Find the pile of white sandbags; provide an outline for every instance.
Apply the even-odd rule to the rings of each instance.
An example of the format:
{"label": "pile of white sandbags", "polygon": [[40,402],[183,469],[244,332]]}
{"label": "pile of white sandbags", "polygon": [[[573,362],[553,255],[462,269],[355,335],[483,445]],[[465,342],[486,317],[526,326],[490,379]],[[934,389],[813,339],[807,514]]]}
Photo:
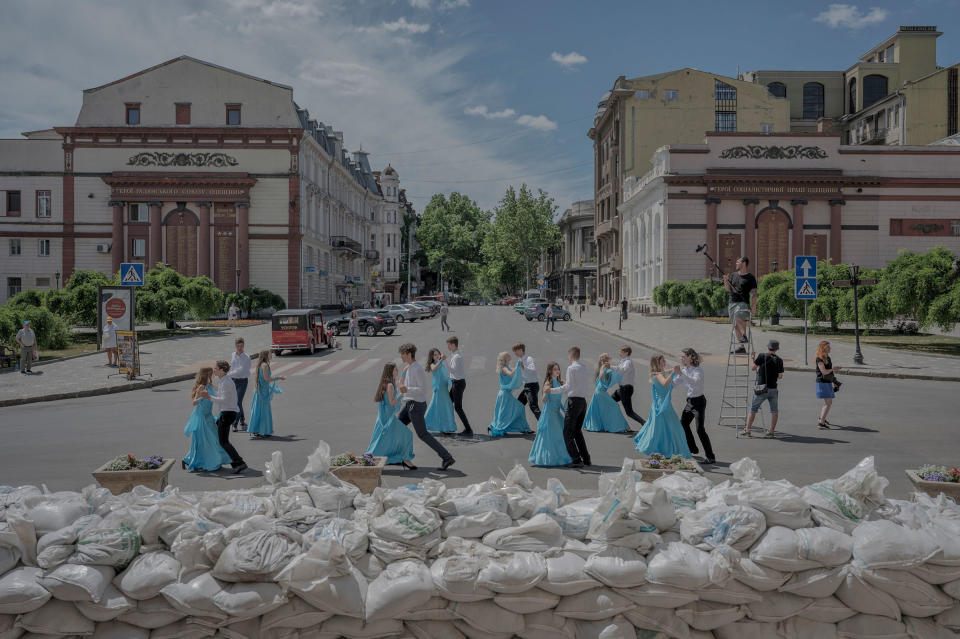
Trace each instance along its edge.
{"label": "pile of white sandbags", "polygon": [[643,483],[628,459],[620,473],[602,476],[595,496],[574,499],[555,478],[536,488],[520,465],[505,477],[455,489],[433,480],[365,495],[329,474],[329,448],[322,442],[302,473],[287,479],[278,455],[271,460],[270,485],[250,490],[157,493],[141,487],[119,497],[92,485],[79,492],[50,493],[33,487],[0,487],[0,639],[91,636],[97,639],[409,638],[422,639],[609,639],[661,637],[684,639],[949,638],[960,634],[960,506],[918,495],[916,503],[884,499],[885,482],[868,458],[841,477],[804,487],[762,479],[757,465],[747,458],[733,465],[734,479],[717,485],[696,474],[682,473]]}

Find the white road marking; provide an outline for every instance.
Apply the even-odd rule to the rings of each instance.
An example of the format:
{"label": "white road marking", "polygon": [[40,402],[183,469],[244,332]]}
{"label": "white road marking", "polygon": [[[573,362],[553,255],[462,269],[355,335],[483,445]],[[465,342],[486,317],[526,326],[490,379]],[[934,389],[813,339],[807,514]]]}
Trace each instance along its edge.
{"label": "white road marking", "polygon": [[283,373],[282,372],[293,368],[301,364],[303,362],[297,361],[293,362],[286,362],[275,365],[271,365],[271,374]]}
{"label": "white road marking", "polygon": [[483,369],[486,365],[486,361],[487,361],[485,356],[473,356],[471,359],[470,370],[478,370]]}
{"label": "white road marking", "polygon": [[367,371],[382,360],[377,358],[371,358],[366,360],[357,367],[350,371],[354,373],[359,373]]}
{"label": "white road marking", "polygon": [[356,360],[352,359],[349,359],[347,360],[341,360],[326,370],[322,371],[322,374],[332,374],[337,372],[345,368],[351,364]]}
{"label": "white road marking", "polygon": [[313,372],[319,369],[329,366],[333,360],[324,360],[312,364],[301,370],[296,371],[293,375],[296,376],[305,375]]}

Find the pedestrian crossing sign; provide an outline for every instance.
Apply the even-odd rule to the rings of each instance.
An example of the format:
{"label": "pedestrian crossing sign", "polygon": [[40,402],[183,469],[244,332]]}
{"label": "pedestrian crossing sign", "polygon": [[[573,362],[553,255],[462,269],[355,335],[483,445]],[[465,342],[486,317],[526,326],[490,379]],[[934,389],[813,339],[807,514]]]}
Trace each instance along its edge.
{"label": "pedestrian crossing sign", "polygon": [[796,279],[795,296],[796,299],[806,299],[811,300],[817,298],[817,292],[816,288],[817,280],[806,278]]}
{"label": "pedestrian crossing sign", "polygon": [[144,263],[122,263],[120,269],[122,286],[144,286]]}
{"label": "pedestrian crossing sign", "polygon": [[816,256],[809,256],[799,255],[795,257],[795,299],[802,300],[816,300],[818,296],[817,278],[818,274],[818,260]]}

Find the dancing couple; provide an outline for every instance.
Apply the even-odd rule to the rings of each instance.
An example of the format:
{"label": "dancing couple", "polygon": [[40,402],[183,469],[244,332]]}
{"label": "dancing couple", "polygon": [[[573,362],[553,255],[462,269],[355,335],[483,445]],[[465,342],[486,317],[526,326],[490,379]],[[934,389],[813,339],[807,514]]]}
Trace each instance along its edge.
{"label": "dancing couple", "polygon": [[[217,362],[215,368],[205,367],[201,368],[196,375],[191,394],[191,398],[194,408],[184,429],[184,435],[190,438],[190,445],[188,453],[181,461],[181,467],[192,472],[203,470],[210,472],[218,470],[225,464],[230,464],[237,475],[247,469],[247,465],[229,441],[230,430],[236,418],[238,409],[236,388],[233,381],[229,376],[230,364],[222,360]],[[220,406],[219,417],[214,421],[213,410],[214,402]],[[219,388],[214,388],[213,382],[214,376],[219,381]]]}
{"label": "dancing couple", "polygon": [[[526,353],[525,344],[518,342],[511,347],[514,354],[518,359],[516,364],[512,369],[509,365],[511,358],[510,353],[505,351],[500,353],[497,360],[497,370],[499,381],[499,389],[496,401],[493,420],[487,428],[492,437],[501,437],[508,433],[530,434],[532,432],[527,423],[524,408],[528,403],[535,418],[539,420],[541,413],[538,403],[539,384],[536,372],[535,360]],[[519,399],[513,396],[513,391],[520,388],[522,383],[524,387]]]}

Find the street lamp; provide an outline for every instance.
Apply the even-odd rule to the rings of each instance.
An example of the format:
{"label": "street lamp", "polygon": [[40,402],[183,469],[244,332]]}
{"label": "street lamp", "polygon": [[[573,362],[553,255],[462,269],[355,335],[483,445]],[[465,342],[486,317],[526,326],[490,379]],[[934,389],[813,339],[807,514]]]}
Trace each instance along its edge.
{"label": "street lamp", "polygon": [[[775,309],[771,317],[771,325],[779,325],[780,321],[780,316],[778,310],[779,309]],[[772,263],[772,272],[776,273],[778,269],[778,261],[774,260]]]}
{"label": "street lamp", "polygon": [[57,290],[61,289],[60,288],[60,281],[61,273],[58,271],[55,273],[56,285]]}
{"label": "street lamp", "polygon": [[238,267],[236,270],[236,292],[240,293],[240,282],[241,268]]}

